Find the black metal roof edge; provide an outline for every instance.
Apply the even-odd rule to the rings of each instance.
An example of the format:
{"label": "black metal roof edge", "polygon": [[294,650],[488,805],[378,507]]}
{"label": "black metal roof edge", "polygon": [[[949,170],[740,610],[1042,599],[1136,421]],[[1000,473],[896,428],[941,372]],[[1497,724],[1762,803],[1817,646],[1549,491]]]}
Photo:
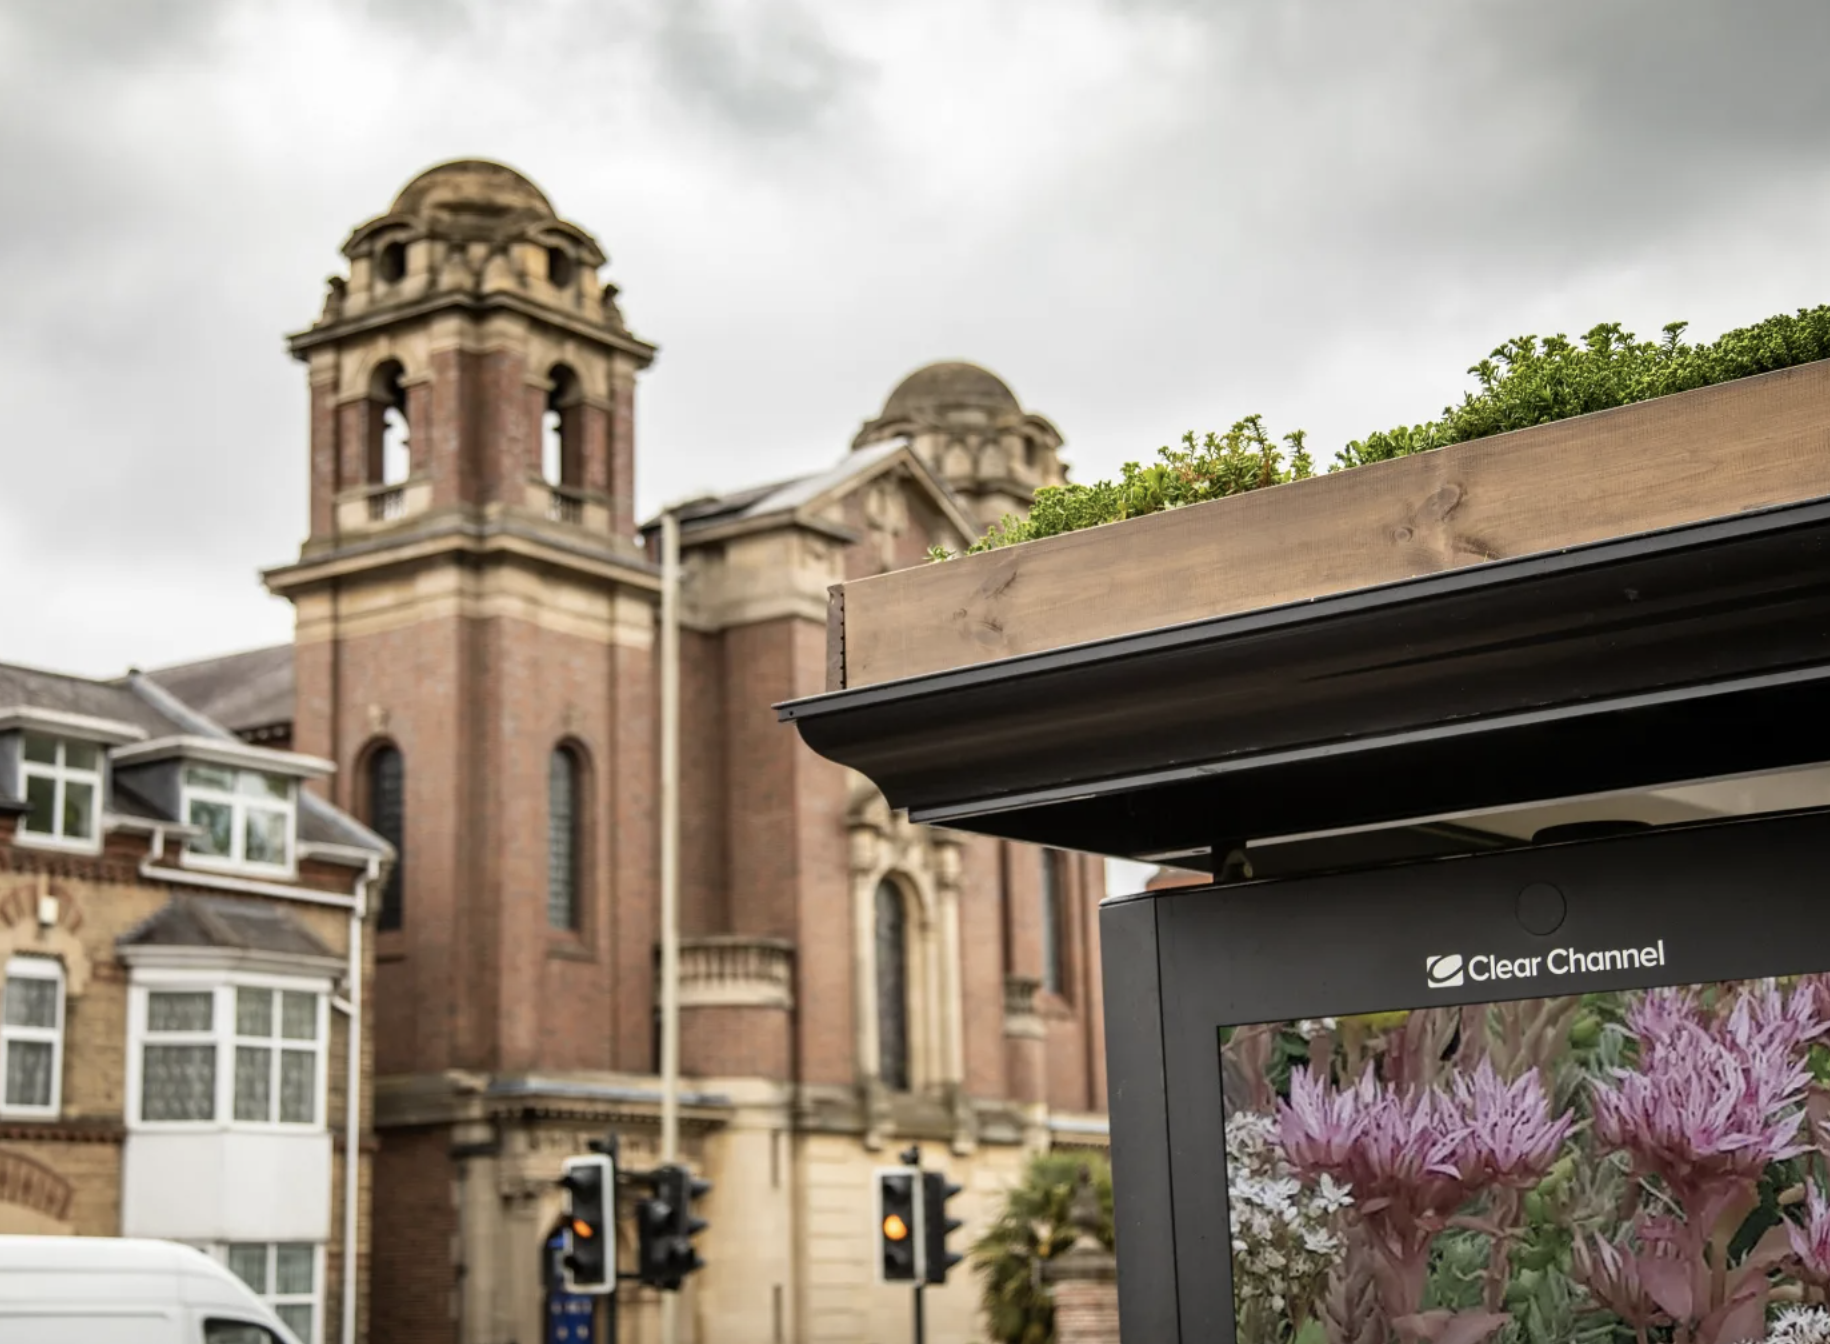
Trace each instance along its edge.
{"label": "black metal roof edge", "polygon": [[1376,610],[1420,603],[1473,590],[1497,589],[1550,576],[1683,551],[1697,551],[1759,535],[1772,535],[1830,523],[1830,495],[1563,548],[1494,560],[1440,572],[1043,651],[776,703],[778,722],[799,721],[1101,663],[1122,661],[1138,656]]}
{"label": "black metal roof edge", "polygon": [[1830,666],[1786,670],[1695,685],[1681,686],[1423,726],[1351,738],[1333,739],[1155,771],[1126,773],[1094,780],[1077,780],[1062,786],[977,796],[948,804],[910,807],[912,822],[940,826],[966,819],[1183,783],[1217,775],[1260,770],[1270,766],[1310,762],[1351,755],[1370,755],[1411,743],[1480,736],[1576,719],[1617,714],[1624,711],[1734,696],[1810,682],[1830,682]]}

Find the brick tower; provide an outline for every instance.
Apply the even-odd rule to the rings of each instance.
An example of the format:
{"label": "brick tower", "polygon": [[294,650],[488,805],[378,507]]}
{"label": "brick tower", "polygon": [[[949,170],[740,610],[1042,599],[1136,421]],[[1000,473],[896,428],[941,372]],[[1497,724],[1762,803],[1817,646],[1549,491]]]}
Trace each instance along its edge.
{"label": "brick tower", "polygon": [[[541,1250],[559,1210],[561,1161],[613,1127],[630,1167],[655,1161],[660,1097],[656,1069],[658,572],[632,518],[634,380],[655,350],[629,333],[599,272],[604,253],[521,175],[495,164],[462,161],[428,170],[348,240],[321,319],[290,343],[311,374],[311,526],[299,560],[267,575],[298,611],[290,659],[259,650],[210,673],[259,704],[232,728],[288,735],[295,750],[336,761],[334,797],[394,844],[402,857],[376,917],[373,1339],[391,1344],[498,1344],[541,1337]],[[949,363],[913,373],[832,469],[681,505],[681,1157],[713,1182],[703,1256],[682,1300],[683,1344],[851,1344],[901,1331],[908,1289],[876,1284],[867,1226],[874,1169],[912,1141],[964,1191],[955,1250],[982,1229],[1031,1151],[1106,1142],[1096,907],[1103,885],[1098,860],[911,825],[863,779],[805,749],[769,706],[824,685],[826,592],[831,583],[921,562],[932,545],[957,548],[1061,475],[1058,434],[987,370]],[[934,1339],[978,1337],[978,1284],[965,1269],[924,1294]],[[624,1341],[652,1340],[657,1294],[625,1285],[617,1300]],[[258,668],[296,702],[291,717],[238,682]]]}
{"label": "brick tower", "polygon": [[[377,1339],[505,1338],[497,1318],[537,1313],[538,1301],[505,1302],[498,1267],[461,1252],[455,1304],[450,1247],[465,1220],[501,1221],[499,1188],[521,1179],[490,1113],[507,1077],[534,1108],[541,1078],[652,1072],[656,861],[653,633],[658,581],[633,528],[633,392],[655,349],[629,332],[598,270],[606,258],[590,234],[562,220],[532,182],[502,165],[464,160],[427,170],[343,244],[350,274],[332,279],[321,318],[289,343],[310,378],[310,535],[297,562],[267,574],[268,587],[296,604],[296,749],[337,761],[336,802],[373,821],[407,856],[381,904],[376,952]],[[551,1201],[544,1187],[508,1204],[512,1234],[533,1261]],[[473,1154],[455,1173],[464,1195],[452,1206],[453,1152]]]}

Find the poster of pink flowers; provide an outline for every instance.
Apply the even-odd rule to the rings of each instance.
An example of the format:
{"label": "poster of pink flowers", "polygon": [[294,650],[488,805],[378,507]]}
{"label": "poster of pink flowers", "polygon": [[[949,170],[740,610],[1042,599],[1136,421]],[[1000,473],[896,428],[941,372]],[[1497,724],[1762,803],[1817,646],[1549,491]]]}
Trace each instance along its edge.
{"label": "poster of pink flowers", "polygon": [[1235,1027],[1220,1032],[1235,1313],[1240,1344],[1830,1344],[1830,976],[1597,994]]}

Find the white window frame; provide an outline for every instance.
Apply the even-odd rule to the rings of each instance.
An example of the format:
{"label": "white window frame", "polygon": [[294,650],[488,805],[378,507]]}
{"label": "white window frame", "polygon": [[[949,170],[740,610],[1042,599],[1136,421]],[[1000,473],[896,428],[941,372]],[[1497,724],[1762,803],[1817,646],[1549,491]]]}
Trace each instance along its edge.
{"label": "white window frame", "polygon": [[[231,818],[229,854],[206,854],[187,844],[183,857],[187,866],[291,877],[296,874],[297,846],[297,780],[270,770],[205,761],[183,760],[179,762],[183,822],[190,823],[193,801],[229,807]],[[278,864],[245,858],[247,816],[250,810],[281,813],[285,816],[285,859]],[[239,786],[242,775],[256,775],[286,783],[285,797],[242,792]],[[191,782],[193,770],[218,770],[228,772],[235,780],[227,790]]]}
{"label": "white window frame", "polygon": [[[265,1249],[267,1259],[266,1278],[270,1290],[263,1292],[249,1289],[261,1302],[278,1315],[278,1307],[288,1305],[310,1305],[312,1309],[312,1332],[302,1338],[302,1344],[320,1344],[325,1336],[325,1287],[326,1247],[324,1243],[297,1241],[268,1242],[207,1243],[198,1247],[229,1268],[229,1251],[236,1246],[259,1246]],[[311,1294],[283,1294],[272,1290],[277,1280],[277,1251],[280,1245],[310,1245],[313,1250],[313,1288]],[[237,1282],[246,1283],[237,1275]]]}
{"label": "white window frame", "polygon": [[[26,829],[24,814],[13,831],[20,844],[93,853],[99,851],[102,837],[107,750],[101,743],[26,728],[19,736],[20,799],[26,799],[30,780],[34,778],[50,779],[54,783],[53,821],[58,830],[50,833]],[[69,782],[88,783],[93,791],[92,817],[93,834],[87,837],[69,837],[62,834],[66,787]],[[46,739],[55,743],[56,759],[54,763],[35,762],[26,758],[26,740],[31,737]],[[72,743],[93,748],[97,757],[97,767],[91,771],[66,765],[68,746]]]}
{"label": "white window frame", "polygon": [[[0,1116],[11,1118],[57,1118],[61,1112],[61,1078],[64,1056],[67,984],[63,966],[60,962],[46,957],[15,955],[5,963],[0,995],[5,994],[3,981],[15,978],[50,980],[57,984],[55,1026],[50,1029],[7,1025],[0,1010]],[[49,1106],[37,1106],[8,1103],[5,1097],[5,1053],[15,1040],[24,1042],[49,1043],[52,1047],[51,1088]]]}
{"label": "white window frame", "polygon": [[[280,1134],[322,1133],[328,1130],[328,1101],[331,982],[326,978],[168,968],[135,970],[129,993],[127,1124],[130,1131],[156,1133],[211,1133],[226,1132]],[[275,1056],[271,1097],[274,1119],[263,1121],[234,1119],[235,1050],[239,1039],[235,1014],[237,990],[243,988],[311,993],[317,997],[316,1037],[312,1042],[288,1041],[277,1035],[266,1039]],[[143,1120],[144,1049],[150,1044],[202,1044],[214,1044],[216,1063],[213,1114],[209,1120]],[[315,1054],[313,1119],[307,1123],[278,1120],[278,1055],[282,1048],[309,1049]],[[148,1033],[149,996],[155,992],[195,992],[208,990],[213,994],[211,1031],[204,1033]],[[275,1000],[276,1034],[279,1029],[280,1000]]]}

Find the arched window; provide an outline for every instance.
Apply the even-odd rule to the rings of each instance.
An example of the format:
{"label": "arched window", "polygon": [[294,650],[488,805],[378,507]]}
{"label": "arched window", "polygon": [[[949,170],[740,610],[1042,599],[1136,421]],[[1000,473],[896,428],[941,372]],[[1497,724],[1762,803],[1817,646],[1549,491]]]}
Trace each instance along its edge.
{"label": "arched window", "polygon": [[571,747],[561,746],[552,751],[549,764],[548,918],[551,928],[576,931],[580,925],[580,871],[581,771],[579,757]]}
{"label": "arched window", "polygon": [[1062,869],[1064,856],[1059,851],[1045,850],[1041,854],[1042,988],[1054,994],[1064,994],[1066,982],[1065,930],[1066,926],[1063,876]]}
{"label": "arched window", "polygon": [[576,488],[583,484],[581,428],[579,421],[581,390],[577,376],[565,365],[555,365],[548,374],[549,387],[541,424],[541,471],[543,479],[552,485]]}
{"label": "arched window", "polygon": [[396,485],[405,481],[410,471],[409,427],[406,415],[406,395],[403,385],[404,369],[397,360],[388,360],[377,367],[371,381],[369,400],[369,436],[367,478],[370,485]]}
{"label": "arched window", "polygon": [[894,882],[886,878],[878,884],[875,896],[875,926],[879,1075],[886,1089],[906,1092],[910,1086],[910,1066],[907,904],[903,894]]}
{"label": "arched window", "polygon": [[404,763],[401,753],[392,745],[382,745],[371,751],[367,766],[367,814],[370,827],[396,849],[397,857],[380,899],[378,926],[381,930],[399,929],[402,925],[405,857],[404,840]]}

